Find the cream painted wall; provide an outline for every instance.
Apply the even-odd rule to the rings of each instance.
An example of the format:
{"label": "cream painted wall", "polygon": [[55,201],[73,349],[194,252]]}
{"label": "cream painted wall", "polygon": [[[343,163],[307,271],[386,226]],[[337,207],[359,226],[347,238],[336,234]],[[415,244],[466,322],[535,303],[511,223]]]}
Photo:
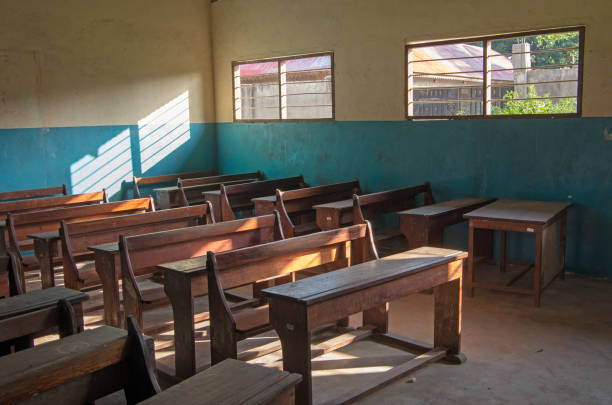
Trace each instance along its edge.
{"label": "cream painted wall", "polygon": [[133,124],[185,91],[190,91],[190,122],[214,122],[210,28],[210,2],[206,0],[66,0],[62,1],[38,0],[0,0],[0,116],[0,128],[21,128],[67,126],[116,125]]}
{"label": "cream painted wall", "polygon": [[583,116],[612,116],[612,42],[610,38],[610,22],[612,18],[612,6],[609,0],[430,0],[421,2],[401,0],[220,0],[212,4],[216,118],[220,122],[232,121],[231,61],[327,51],[335,52],[336,120],[404,120],[404,45],[409,42],[455,38],[578,25],[586,25]]}

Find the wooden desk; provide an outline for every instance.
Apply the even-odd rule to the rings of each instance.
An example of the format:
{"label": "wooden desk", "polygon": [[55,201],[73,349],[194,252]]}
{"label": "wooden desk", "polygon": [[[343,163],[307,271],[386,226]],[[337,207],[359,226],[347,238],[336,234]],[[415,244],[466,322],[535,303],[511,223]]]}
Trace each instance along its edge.
{"label": "wooden desk", "polygon": [[167,209],[172,207],[173,202],[177,201],[178,197],[178,186],[170,186],[168,187],[154,188],[156,208],[159,209]]}
{"label": "wooden desk", "polygon": [[105,324],[111,326],[119,328],[122,324],[119,287],[120,267],[120,253],[117,241],[88,247],[94,254],[95,269],[101,281],[103,291],[104,319]]}
{"label": "wooden desk", "polygon": [[353,223],[353,200],[351,199],[344,200],[315,205],[313,207],[316,211],[316,222],[318,227],[322,230],[326,230],[335,229],[345,225],[349,225]]}
{"label": "wooden desk", "polygon": [[276,195],[270,195],[272,196],[259,197],[251,199],[254,204],[254,208],[255,216],[258,216],[270,214],[276,209]]}
{"label": "wooden desk", "polygon": [[[559,275],[564,278],[566,241],[567,210],[572,203],[514,200],[500,200],[464,215],[469,221],[469,251],[467,285],[469,297],[473,295],[473,288],[485,288],[522,294],[534,295],[534,305],[539,308],[541,292]],[[534,269],[533,288],[529,289],[513,287],[512,284],[526,274],[530,267],[512,279],[505,285],[478,282],[474,281],[474,251],[477,241],[475,235],[477,229],[496,230],[501,231],[500,268],[504,272],[506,261],[506,231],[534,233],[536,241]],[[554,253],[559,243],[558,255]]]}
{"label": "wooden desk", "polygon": [[213,211],[215,222],[221,222],[221,190],[209,190],[211,191],[206,191],[202,193],[204,200],[210,202],[213,209]]}
{"label": "wooden desk", "polygon": [[[312,404],[311,350],[310,341],[312,331],[323,325],[362,311],[365,328],[375,329],[377,340],[412,350],[423,354],[384,373],[370,384],[348,395],[343,395],[331,403],[344,403],[353,401],[371,392],[375,389],[428,363],[445,357],[457,362],[466,360],[460,353],[461,323],[461,302],[462,262],[468,255],[464,252],[439,248],[424,247],[401,253],[339,270],[263,290],[263,294],[269,298],[270,320],[279,335],[282,345],[284,370],[301,374],[303,379],[296,389],[296,404]],[[433,348],[388,335],[388,302],[433,287],[435,294],[434,343]]]}
{"label": "wooden desk", "polygon": [[54,231],[44,232],[33,234],[28,234],[27,237],[31,238],[34,242],[34,253],[39,263],[41,275],[41,283],[43,289],[49,288],[55,286],[54,275],[54,266],[55,260],[59,255],[59,248],[58,248],[60,239],[59,230]]}
{"label": "wooden desk", "polygon": [[[464,197],[456,199],[398,212],[401,231],[408,241],[409,249],[413,249],[423,246],[442,246],[443,234],[444,228],[464,221],[464,214],[478,208],[495,201],[496,198]],[[483,254],[489,255],[490,246],[486,246],[483,239]],[[492,239],[486,239],[492,244]]]}

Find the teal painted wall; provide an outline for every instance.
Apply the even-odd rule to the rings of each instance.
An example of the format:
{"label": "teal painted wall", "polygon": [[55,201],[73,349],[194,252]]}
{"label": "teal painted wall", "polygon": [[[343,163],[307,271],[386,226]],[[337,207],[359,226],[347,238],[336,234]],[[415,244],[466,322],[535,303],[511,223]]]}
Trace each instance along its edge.
{"label": "teal painted wall", "polygon": [[[608,132],[612,133],[612,118],[582,118],[578,119],[520,119],[433,121],[274,123],[217,123],[218,168],[221,174],[262,169],[267,177],[279,177],[302,173],[309,184],[317,185],[359,178],[365,193],[416,184],[431,181],[435,198],[439,201],[470,195],[522,199],[570,201],[575,205],[569,212],[567,266],[573,271],[592,276],[612,279],[612,250],[609,246],[612,239],[612,171],[610,167],[612,140],[606,140]],[[463,225],[454,228],[446,237],[453,246],[465,248],[467,244],[467,228]],[[526,256],[532,251],[530,244],[521,235],[513,235],[522,243],[509,243],[511,255]]]}
{"label": "teal painted wall", "polygon": [[[140,136],[138,125],[112,126],[63,127],[20,129],[0,129],[0,190],[15,190],[67,184],[70,193],[98,191],[104,187],[109,189],[109,197],[114,200],[131,198],[131,176],[164,174],[185,171],[194,171],[214,168],[216,164],[216,147],[215,124],[192,123],[182,128],[162,128],[146,133],[155,137],[154,141],[145,145],[145,135]],[[129,188],[123,181],[130,181]]]}

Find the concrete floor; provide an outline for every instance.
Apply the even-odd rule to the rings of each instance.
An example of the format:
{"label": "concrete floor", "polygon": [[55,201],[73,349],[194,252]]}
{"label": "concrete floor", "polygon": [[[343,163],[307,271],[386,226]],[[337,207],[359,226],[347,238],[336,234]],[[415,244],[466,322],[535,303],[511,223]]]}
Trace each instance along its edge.
{"label": "concrete floor", "polygon": [[[557,280],[543,293],[541,308],[534,308],[532,297],[477,290],[474,298],[463,297],[462,350],[469,359],[462,365],[435,363],[397,381],[356,403],[373,405],[392,404],[476,404],[612,404],[612,283],[568,275],[565,281]],[[314,403],[320,403],[338,397],[363,383],[373,376],[409,359],[410,354],[366,340],[313,359]],[[426,341],[432,342],[433,314],[433,295],[416,294],[390,304],[390,332]],[[281,351],[253,361],[257,363],[279,367]],[[115,394],[97,403],[112,404],[123,403],[123,395]],[[262,343],[269,342],[275,333],[270,332],[267,339],[259,338]],[[208,344],[198,346],[198,351],[208,352]]]}

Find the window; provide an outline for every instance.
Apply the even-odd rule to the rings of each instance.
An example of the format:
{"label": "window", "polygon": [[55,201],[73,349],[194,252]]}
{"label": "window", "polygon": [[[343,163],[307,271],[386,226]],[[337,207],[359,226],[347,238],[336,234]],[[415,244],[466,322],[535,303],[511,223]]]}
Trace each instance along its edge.
{"label": "window", "polygon": [[269,59],[259,61],[233,62],[234,121],[308,120],[334,120],[333,59],[333,53]]}
{"label": "window", "polygon": [[582,100],[582,76],[584,37],[584,27],[575,27],[559,30],[553,30],[420,44],[406,45],[406,115],[408,119],[430,118],[471,118],[516,116],[527,117],[580,116]]}

